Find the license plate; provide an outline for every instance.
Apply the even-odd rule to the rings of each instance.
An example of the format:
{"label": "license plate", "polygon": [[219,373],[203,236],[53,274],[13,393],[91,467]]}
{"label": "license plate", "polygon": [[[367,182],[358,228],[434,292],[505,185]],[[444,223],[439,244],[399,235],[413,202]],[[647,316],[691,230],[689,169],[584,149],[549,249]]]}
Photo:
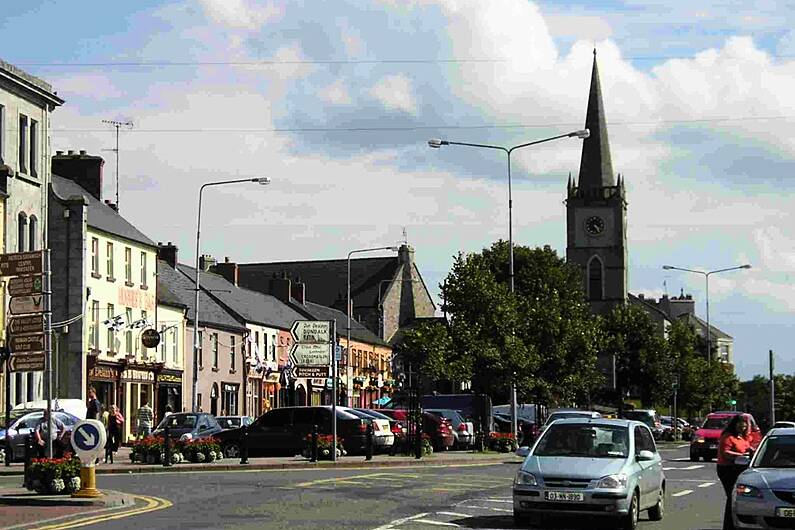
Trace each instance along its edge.
{"label": "license plate", "polygon": [[584,502],[584,493],[572,492],[546,491],[545,494],[545,499],[551,501],[578,502]]}
{"label": "license plate", "polygon": [[795,508],[781,507],[776,508],[776,516],[784,518],[795,518]]}
{"label": "license plate", "polygon": [[711,449],[717,449],[717,445],[715,444],[710,444],[709,447]]}

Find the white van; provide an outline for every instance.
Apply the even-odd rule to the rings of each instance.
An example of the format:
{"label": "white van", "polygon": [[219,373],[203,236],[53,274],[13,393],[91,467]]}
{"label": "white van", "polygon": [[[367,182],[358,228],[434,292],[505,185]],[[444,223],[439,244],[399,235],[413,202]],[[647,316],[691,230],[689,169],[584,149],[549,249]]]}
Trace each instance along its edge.
{"label": "white van", "polygon": [[[52,400],[52,410],[57,411],[63,411],[73,415],[81,419],[85,419],[87,412],[87,405],[83,400],[66,398],[62,399],[56,398]],[[17,417],[35,411],[42,411],[47,409],[47,400],[37,400],[18,404],[12,408],[12,417]]]}

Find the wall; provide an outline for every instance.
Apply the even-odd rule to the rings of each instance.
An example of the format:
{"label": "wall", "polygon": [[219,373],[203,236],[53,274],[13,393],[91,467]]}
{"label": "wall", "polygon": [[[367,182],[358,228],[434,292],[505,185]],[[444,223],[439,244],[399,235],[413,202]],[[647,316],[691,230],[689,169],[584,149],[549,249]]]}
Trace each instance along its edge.
{"label": "wall", "polygon": [[[202,364],[199,368],[197,384],[197,399],[200,395],[199,405],[204,412],[211,412],[221,416],[222,410],[222,393],[224,385],[237,385],[237,414],[242,414],[243,407],[244,391],[241,378],[244,367],[239,353],[236,362],[235,371],[231,369],[230,351],[233,338],[238,353],[244,342],[244,333],[234,333],[208,326],[201,326],[199,330],[201,335]],[[186,361],[184,376],[186,390],[183,401],[186,410],[190,410],[191,404],[193,361],[193,325],[189,323],[186,327],[185,345]],[[213,334],[218,334],[218,367],[213,367],[211,340]],[[216,406],[213,410],[211,397],[214,386],[217,391]]]}

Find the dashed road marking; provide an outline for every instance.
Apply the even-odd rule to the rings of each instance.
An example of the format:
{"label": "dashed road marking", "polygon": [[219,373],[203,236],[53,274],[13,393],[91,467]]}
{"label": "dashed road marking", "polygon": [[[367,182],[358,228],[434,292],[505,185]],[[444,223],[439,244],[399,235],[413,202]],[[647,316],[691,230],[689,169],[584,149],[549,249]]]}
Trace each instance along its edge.
{"label": "dashed road marking", "polygon": [[430,514],[426,512],[411,516],[397,519],[390,522],[373,530],[392,530],[394,526],[397,526],[407,522],[422,518]]}
{"label": "dashed road marking", "polygon": [[672,497],[679,497],[687,495],[693,493],[693,490],[683,490],[676,493],[672,494]]}
{"label": "dashed road marking", "polygon": [[481,499],[484,501],[489,502],[512,503],[513,501],[514,500],[508,498],[489,498],[485,499]]}
{"label": "dashed road marking", "polygon": [[[461,507],[476,509],[483,509],[500,512],[511,512],[514,510],[511,510],[486,506],[478,506],[467,505]],[[473,501],[480,502],[477,499]]]}
{"label": "dashed road marking", "polygon": [[667,471],[676,469],[680,469],[676,467],[662,467],[663,471]]}
{"label": "dashed road marking", "polygon": [[469,515],[455,512],[439,511],[435,514],[442,515],[446,515],[456,517],[469,517]]}
{"label": "dashed road marking", "polygon": [[682,444],[680,445],[679,445],[675,448],[679,449],[687,447],[689,447],[690,444]]}
{"label": "dashed road marking", "polygon": [[705,466],[702,464],[695,464],[690,466],[679,468],[682,470],[693,470],[702,468]]}
{"label": "dashed road marking", "polygon": [[448,522],[436,521],[429,519],[415,519],[414,522],[432,525],[436,526],[455,527],[459,527],[459,525],[454,523]]}
{"label": "dashed road marking", "polygon": [[703,483],[698,485],[697,487],[700,488],[704,488],[709,487],[715,484],[715,482],[705,482]]}

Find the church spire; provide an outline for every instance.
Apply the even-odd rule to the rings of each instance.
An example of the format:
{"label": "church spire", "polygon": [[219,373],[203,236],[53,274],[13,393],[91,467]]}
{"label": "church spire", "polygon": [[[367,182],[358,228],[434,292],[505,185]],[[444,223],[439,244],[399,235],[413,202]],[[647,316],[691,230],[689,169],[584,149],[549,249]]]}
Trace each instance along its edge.
{"label": "church spire", "polygon": [[578,182],[580,190],[598,188],[608,186],[615,186],[608,137],[606,121],[596,58],[596,50],[594,49],[594,56],[585,127],[590,130],[590,136],[583,141],[580,170]]}

